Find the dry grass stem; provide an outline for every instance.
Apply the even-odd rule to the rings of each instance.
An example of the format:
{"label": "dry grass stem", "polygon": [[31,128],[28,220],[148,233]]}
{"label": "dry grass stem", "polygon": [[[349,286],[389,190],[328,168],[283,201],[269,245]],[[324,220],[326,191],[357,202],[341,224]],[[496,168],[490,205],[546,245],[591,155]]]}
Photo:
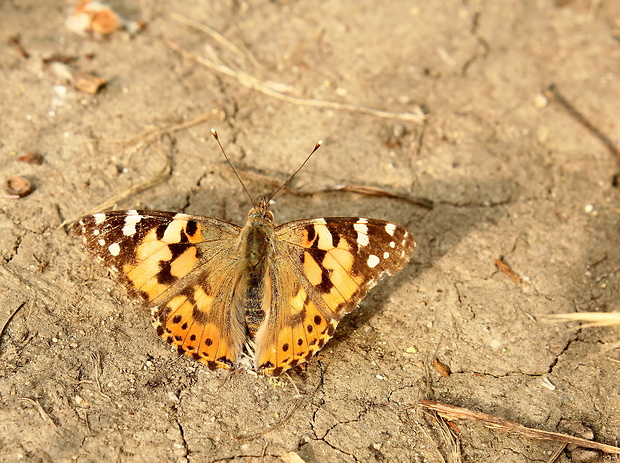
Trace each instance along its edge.
{"label": "dry grass stem", "polygon": [[342,111],[354,112],[368,114],[379,118],[400,120],[423,124],[427,117],[419,107],[415,113],[398,113],[380,110],[364,106],[316,99],[296,97],[288,95],[274,89],[275,87],[280,88],[285,88],[286,84],[276,83],[267,83],[246,72],[235,70],[225,65],[216,63],[206,58],[198,56],[189,52],[167,38],[166,41],[167,45],[187,59],[192,60],[216,72],[233,78],[246,87],[257,91],[271,97],[297,105]]}
{"label": "dry grass stem", "polygon": [[194,28],[205,33],[229,50],[243,59],[251,62],[254,67],[260,68],[260,65],[254,56],[249,51],[241,49],[220,33],[209,26],[176,13],[171,13],[171,19]]}
{"label": "dry grass stem", "polygon": [[291,408],[282,419],[275,424],[257,433],[249,435],[243,436],[237,436],[236,439],[239,442],[247,442],[253,440],[279,428],[289,420],[293,414],[301,405],[304,399],[302,398],[297,398]]}
{"label": "dry grass stem", "polygon": [[620,325],[620,312],[599,313],[595,312],[584,312],[580,313],[571,313],[553,314],[545,316],[545,318],[563,321],[571,321],[590,322],[582,325],[581,328],[598,327],[605,327],[609,326]]}
{"label": "dry grass stem", "polygon": [[568,444],[574,444],[580,447],[599,450],[606,453],[615,454],[620,454],[620,448],[565,434],[533,429],[511,421],[498,417],[435,401],[427,400],[420,400],[419,405],[426,409],[435,411],[444,418],[450,421],[461,419],[476,421],[491,429],[496,429],[521,435],[530,438],[556,441]]}
{"label": "dry grass stem", "polygon": [[[105,201],[89,211],[85,213],[86,215],[93,214],[106,210],[115,205],[119,202],[137,193],[152,187],[162,182],[170,176],[171,170],[170,158],[158,150],[165,160],[165,163],[161,170],[151,177],[137,184],[133,185],[124,191],[109,198]],[[78,217],[65,220],[61,223],[58,228],[61,228],[75,221]]]}

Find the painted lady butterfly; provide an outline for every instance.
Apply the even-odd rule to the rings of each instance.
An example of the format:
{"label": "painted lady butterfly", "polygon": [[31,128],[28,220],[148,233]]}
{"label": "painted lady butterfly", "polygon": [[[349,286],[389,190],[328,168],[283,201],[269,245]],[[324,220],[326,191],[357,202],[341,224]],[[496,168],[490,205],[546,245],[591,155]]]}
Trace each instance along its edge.
{"label": "painted lady butterfly", "polygon": [[275,227],[267,198],[263,198],[249,213],[245,226],[241,227],[218,219],[170,212],[126,210],[104,212],[80,217],[73,226],[74,233],[82,237],[87,252],[103,263],[131,294],[151,307],[157,333],[181,352],[213,368],[237,368],[245,351],[253,358],[254,368],[260,374],[276,375],[307,361],[332,337],[340,319],[353,310],[384,273],[392,275],[407,265],[415,246],[411,233],[398,224],[375,219],[340,217],[296,220]]}

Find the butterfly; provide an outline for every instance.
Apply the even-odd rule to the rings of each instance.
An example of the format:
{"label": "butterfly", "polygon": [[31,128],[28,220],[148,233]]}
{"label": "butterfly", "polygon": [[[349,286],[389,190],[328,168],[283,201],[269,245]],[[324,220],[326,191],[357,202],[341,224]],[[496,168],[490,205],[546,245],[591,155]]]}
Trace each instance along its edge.
{"label": "butterfly", "polygon": [[219,219],[181,213],[140,210],[120,210],[96,213],[79,218],[73,225],[73,233],[82,237],[85,250],[104,265],[132,296],[151,308],[157,333],[180,352],[204,363],[211,368],[233,369],[239,367],[243,357],[251,357],[253,369],[259,374],[278,375],[308,360],[319,351],[333,335],[341,318],[353,310],[383,274],[393,275],[407,264],[416,244],[406,228],[391,222],[366,218],[338,217],[303,219],[276,226],[269,205],[270,199],[263,197],[249,212],[246,224],[242,227]]}

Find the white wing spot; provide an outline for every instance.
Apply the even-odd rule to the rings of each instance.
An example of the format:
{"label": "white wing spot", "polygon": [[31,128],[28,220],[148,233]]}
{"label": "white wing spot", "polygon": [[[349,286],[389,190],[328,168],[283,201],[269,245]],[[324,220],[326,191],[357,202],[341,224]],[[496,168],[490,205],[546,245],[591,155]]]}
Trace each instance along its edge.
{"label": "white wing spot", "polygon": [[100,230],[98,229],[94,229],[92,233],[94,236],[98,236],[100,234]]}
{"label": "white wing spot", "polygon": [[393,236],[396,230],[396,225],[393,223],[388,223],[385,225],[385,229],[386,231],[389,235]]}
{"label": "white wing spot", "polygon": [[136,232],[136,224],[134,223],[130,223],[132,224],[127,224],[123,227],[122,232],[125,236],[131,236],[135,234]]}
{"label": "white wing spot", "polygon": [[357,244],[361,246],[366,246],[369,244],[368,229],[367,224],[366,226],[367,220],[365,219],[359,219],[354,225],[354,229],[357,233]]}
{"label": "white wing spot", "polygon": [[391,241],[389,244],[391,248],[395,248],[395,244],[396,245],[394,241]]}
{"label": "white wing spot", "polygon": [[143,216],[136,213],[135,212],[137,211],[130,211],[128,212],[133,212],[136,214],[128,214],[125,219],[125,223],[128,224],[136,224],[140,222],[142,220]]}
{"label": "white wing spot", "polygon": [[140,222],[143,218],[143,216],[138,214],[136,210],[128,210],[128,214],[125,218],[125,225],[122,230],[123,234],[126,236],[133,236],[136,232],[136,224]]}
{"label": "white wing spot", "polygon": [[98,244],[101,246],[104,246],[105,245],[105,241],[103,238],[98,240]]}
{"label": "white wing spot", "polygon": [[368,258],[367,264],[370,268],[374,268],[375,267],[379,264],[380,260],[376,255],[372,255],[371,253]]}
{"label": "white wing spot", "polygon": [[386,259],[390,257],[390,253],[386,251],[385,253],[384,251],[383,258]]}
{"label": "white wing spot", "polygon": [[94,221],[95,219],[95,224],[99,225],[100,224],[104,222],[105,218],[105,214],[103,213],[97,213],[93,215]]}
{"label": "white wing spot", "polygon": [[118,243],[112,243],[108,248],[109,251],[112,256],[118,256],[120,252],[120,247]]}

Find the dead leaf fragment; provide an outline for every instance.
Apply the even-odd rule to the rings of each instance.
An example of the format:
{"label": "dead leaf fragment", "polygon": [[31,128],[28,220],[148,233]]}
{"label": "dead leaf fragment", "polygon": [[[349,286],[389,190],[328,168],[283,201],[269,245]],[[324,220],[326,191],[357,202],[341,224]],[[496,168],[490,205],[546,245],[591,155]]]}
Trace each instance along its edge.
{"label": "dead leaf fragment", "polygon": [[514,272],[514,270],[505,263],[501,259],[495,259],[494,262],[498,269],[504,273],[516,284],[520,284],[522,283],[522,279]]}
{"label": "dead leaf fragment", "polygon": [[40,153],[30,152],[18,157],[18,161],[23,162],[30,164],[37,165],[41,165],[43,162],[43,157]]}
{"label": "dead leaf fragment", "polygon": [[140,21],[132,21],[124,19],[114,11],[108,4],[94,0],[80,0],[73,13],[65,20],[65,26],[73,32],[79,35],[87,35],[91,34],[101,36],[109,35],[119,29],[124,28],[132,35],[145,28],[146,24]]}
{"label": "dead leaf fragment", "polygon": [[442,363],[437,359],[433,359],[433,364],[436,370],[439,372],[442,377],[449,377],[451,373],[450,367]]}
{"label": "dead leaf fragment", "polygon": [[50,56],[42,59],[43,64],[48,65],[55,62],[59,63],[68,64],[75,62],[79,58],[76,56],[65,55],[59,53],[55,53]]}
{"label": "dead leaf fragment", "polygon": [[108,83],[107,79],[98,77],[88,73],[81,71],[77,71],[74,76],[75,82],[74,84],[76,88],[87,93],[95,94]]}
{"label": "dead leaf fragment", "polygon": [[71,30],[79,34],[90,33],[95,33],[103,35],[108,35],[118,29],[120,22],[119,18],[108,5],[97,1],[87,0],[81,0],[77,5],[72,15],[66,20],[66,26]]}
{"label": "dead leaf fragment", "polygon": [[34,190],[34,188],[30,181],[23,177],[15,177],[8,179],[5,185],[5,191],[8,199],[16,199],[27,196],[29,194]]}
{"label": "dead leaf fragment", "polygon": [[8,43],[16,48],[21,55],[24,59],[28,59],[30,57],[30,53],[25,49],[21,43],[21,38],[19,34],[17,34],[10,37],[9,38]]}

